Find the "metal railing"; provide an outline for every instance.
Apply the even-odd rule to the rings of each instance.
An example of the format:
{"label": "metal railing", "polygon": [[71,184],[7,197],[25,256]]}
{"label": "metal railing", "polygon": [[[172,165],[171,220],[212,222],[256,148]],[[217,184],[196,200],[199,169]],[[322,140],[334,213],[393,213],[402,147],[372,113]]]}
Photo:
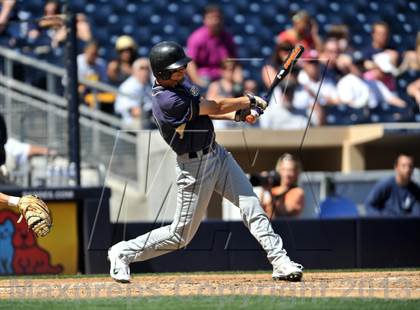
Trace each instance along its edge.
{"label": "metal railing", "polygon": [[[60,157],[67,157],[68,152],[67,101],[60,92],[60,87],[68,78],[64,69],[40,60],[32,58],[4,47],[0,47],[0,112],[5,118],[9,135],[25,142],[45,146],[56,151]],[[137,166],[137,140],[135,135],[122,131],[123,125],[119,118],[99,110],[90,108],[86,105],[80,103],[80,121],[81,155],[82,163],[98,167],[108,166],[112,152],[114,151],[113,163],[110,167],[110,173],[130,181],[138,182],[137,169],[132,169]],[[94,91],[92,93],[107,92],[124,95],[118,92],[118,89],[104,83],[89,81],[81,78],[80,83],[84,84]],[[27,78],[31,78],[37,75],[45,81],[44,88],[24,80]]]}

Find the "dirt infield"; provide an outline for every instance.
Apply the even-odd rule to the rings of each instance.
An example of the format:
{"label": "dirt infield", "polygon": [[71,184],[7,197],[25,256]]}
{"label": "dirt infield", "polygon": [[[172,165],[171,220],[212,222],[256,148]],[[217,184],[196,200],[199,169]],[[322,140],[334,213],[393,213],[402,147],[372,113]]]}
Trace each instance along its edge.
{"label": "dirt infield", "polygon": [[125,297],[156,296],[192,296],[196,295],[215,296],[240,295],[277,296],[302,297],[348,297],[373,298],[420,299],[420,271],[378,271],[373,272],[306,272],[303,281],[298,283],[292,283],[281,281],[272,281],[270,274],[254,273],[217,274],[213,273],[170,275],[165,274],[149,275],[134,275],[132,283],[128,284],[119,284],[106,277],[49,278],[36,279],[32,278],[13,278],[0,280],[0,299],[21,298],[53,298],[57,299],[74,298]]}

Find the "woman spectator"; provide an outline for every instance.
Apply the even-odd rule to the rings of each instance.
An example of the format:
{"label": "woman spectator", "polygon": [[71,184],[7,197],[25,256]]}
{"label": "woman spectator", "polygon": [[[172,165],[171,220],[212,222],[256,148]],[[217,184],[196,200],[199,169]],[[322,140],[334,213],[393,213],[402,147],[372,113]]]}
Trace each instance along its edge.
{"label": "woman spectator", "polygon": [[276,166],[276,171],[280,176],[280,184],[270,188],[270,185],[266,187],[260,196],[261,203],[265,211],[270,219],[278,217],[288,217],[300,215],[304,207],[304,192],[302,188],[298,187],[298,181],[301,168],[300,164],[291,154],[285,153],[278,160]]}
{"label": "woman spectator", "polygon": [[137,45],[132,37],[125,35],[118,37],[116,42],[115,49],[118,55],[117,59],[110,61],[107,68],[107,74],[109,83],[113,85],[118,86],[131,75],[132,71],[132,66],[137,57]]}
{"label": "woman spectator", "polygon": [[[270,86],[280,67],[284,62],[284,61],[290,52],[293,48],[292,43],[285,42],[277,44],[272,56],[270,63],[263,66],[261,74],[264,85],[267,89]],[[289,79],[296,80],[296,72],[292,71],[289,75]]]}
{"label": "woman spectator", "polygon": [[316,23],[307,12],[302,10],[298,12],[292,17],[293,27],[284,31],[279,34],[278,39],[278,43],[288,43],[294,46],[298,44],[302,45],[307,52],[315,48],[318,52],[322,52],[322,42],[319,36],[318,31],[318,27]]}

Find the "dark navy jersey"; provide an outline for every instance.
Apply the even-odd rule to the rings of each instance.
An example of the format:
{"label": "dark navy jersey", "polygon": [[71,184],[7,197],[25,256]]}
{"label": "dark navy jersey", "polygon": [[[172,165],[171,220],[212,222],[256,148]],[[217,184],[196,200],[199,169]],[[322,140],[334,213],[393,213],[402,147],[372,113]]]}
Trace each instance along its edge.
{"label": "dark navy jersey", "polygon": [[415,183],[410,181],[406,186],[402,186],[398,185],[394,176],[393,176],[380,181],[373,187],[366,200],[366,210],[368,215],[381,215],[398,216],[405,215],[420,216],[420,188]]}
{"label": "dark navy jersey", "polygon": [[155,83],[152,90],[152,94],[156,99],[154,104],[152,110],[160,131],[164,139],[178,155],[191,152],[196,152],[210,146],[214,140],[214,128],[211,119],[206,115],[199,115],[199,105],[201,96],[197,87],[192,85],[187,79],[174,87],[164,87]]}

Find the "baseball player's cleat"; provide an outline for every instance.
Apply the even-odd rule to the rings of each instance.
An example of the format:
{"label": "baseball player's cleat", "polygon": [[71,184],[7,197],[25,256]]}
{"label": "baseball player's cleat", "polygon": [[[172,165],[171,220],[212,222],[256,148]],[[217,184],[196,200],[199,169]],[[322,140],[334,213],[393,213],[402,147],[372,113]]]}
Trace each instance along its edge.
{"label": "baseball player's cleat", "polygon": [[297,282],[301,280],[303,275],[303,266],[290,260],[286,261],[274,267],[272,276],[273,280],[284,280],[293,282]]}
{"label": "baseball player's cleat", "polygon": [[119,255],[117,250],[113,247],[111,247],[108,251],[108,259],[110,262],[110,276],[116,281],[122,283],[129,283],[130,281],[130,273],[129,264],[128,264],[121,259]]}

